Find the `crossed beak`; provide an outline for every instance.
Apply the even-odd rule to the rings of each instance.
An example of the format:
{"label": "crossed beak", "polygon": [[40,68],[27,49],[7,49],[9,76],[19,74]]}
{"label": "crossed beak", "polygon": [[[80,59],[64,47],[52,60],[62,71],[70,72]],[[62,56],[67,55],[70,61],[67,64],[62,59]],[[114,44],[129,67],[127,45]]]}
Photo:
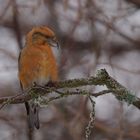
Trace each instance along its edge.
{"label": "crossed beak", "polygon": [[51,47],[56,47],[58,50],[60,47],[60,46],[58,42],[59,41],[57,41],[53,39],[51,39],[47,40],[47,41]]}

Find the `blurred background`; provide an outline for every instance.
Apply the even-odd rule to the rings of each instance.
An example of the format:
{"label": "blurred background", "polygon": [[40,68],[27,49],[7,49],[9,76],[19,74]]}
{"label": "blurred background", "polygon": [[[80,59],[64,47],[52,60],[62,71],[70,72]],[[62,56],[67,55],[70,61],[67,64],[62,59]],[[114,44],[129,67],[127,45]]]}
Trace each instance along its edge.
{"label": "blurred background", "polygon": [[[96,71],[101,68],[105,68],[110,74],[113,77],[126,87],[132,91],[136,96],[140,97],[140,15],[140,0],[0,0],[0,97],[6,96],[15,95],[21,92],[17,75],[18,56],[21,49],[24,46],[26,34],[35,26],[44,25],[51,27],[56,33],[61,46],[61,58],[59,55],[59,70],[60,80],[76,78],[85,78],[95,74]],[[85,128],[88,123],[91,106],[86,97],[77,96],[74,96],[55,102],[46,108],[40,109],[41,129],[34,131],[34,140],[85,140]],[[96,120],[94,129],[92,132],[91,140],[140,140],[140,111],[133,106],[117,101],[113,95],[109,94],[95,98],[96,104]],[[23,104],[19,104],[15,105],[9,105],[0,110],[0,140],[27,140],[31,140],[27,127],[26,118],[26,112]],[[93,93],[106,88],[94,87],[91,88],[87,86],[83,87]]]}

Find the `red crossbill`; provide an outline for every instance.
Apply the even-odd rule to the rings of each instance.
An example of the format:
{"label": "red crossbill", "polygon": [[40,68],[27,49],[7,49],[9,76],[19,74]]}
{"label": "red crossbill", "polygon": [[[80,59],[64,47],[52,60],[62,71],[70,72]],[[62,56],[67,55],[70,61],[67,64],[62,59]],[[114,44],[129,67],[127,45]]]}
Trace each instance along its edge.
{"label": "red crossbill", "polygon": [[[50,81],[56,81],[58,78],[58,73],[56,61],[51,47],[57,47],[59,46],[55,35],[53,31],[47,27],[43,27],[37,27],[33,28],[28,34],[27,33],[25,46],[21,51],[21,52],[19,56],[19,78],[21,85],[23,91],[24,91],[32,87],[34,84],[35,83],[39,85],[45,85]],[[29,127],[32,128],[37,127],[35,128],[39,129],[39,119],[38,112],[39,106],[33,100],[29,100],[31,101],[25,102],[25,105],[27,112],[29,124]]]}

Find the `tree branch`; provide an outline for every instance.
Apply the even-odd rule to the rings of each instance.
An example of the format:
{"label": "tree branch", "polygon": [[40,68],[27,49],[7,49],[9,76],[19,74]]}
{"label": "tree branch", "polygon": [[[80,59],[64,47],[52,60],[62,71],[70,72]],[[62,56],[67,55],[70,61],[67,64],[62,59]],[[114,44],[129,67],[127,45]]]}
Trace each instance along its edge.
{"label": "tree branch", "polygon": [[[97,97],[108,93],[112,93],[119,101],[124,101],[128,103],[128,104],[132,104],[139,109],[140,109],[140,98],[139,98],[134,95],[128,90],[118,82],[110,76],[109,75],[104,68],[100,70],[99,69],[95,77],[91,76],[91,77],[85,79],[83,78],[79,79],[75,79],[62,81],[50,83],[47,85],[43,87],[43,86],[36,85],[26,91],[24,91],[24,93],[16,95],[17,96],[4,97],[0,98],[0,104],[2,104],[0,108],[0,109],[4,106],[8,104],[16,104],[23,103],[31,99],[38,99],[40,96],[43,100],[42,99],[40,103],[43,104],[47,104],[57,99],[58,99],[73,95],[84,95]],[[105,85],[106,86],[108,90],[104,90],[100,92],[96,93],[90,93],[89,91],[80,89],[80,87],[84,86],[88,86],[87,85],[94,86],[98,85],[103,86]],[[47,94],[51,93],[54,92],[56,93],[54,97],[49,97],[49,99],[47,100],[42,98],[42,96],[49,95]],[[59,91],[59,89],[65,89],[63,92]],[[56,94],[60,94],[58,95],[56,97]],[[73,89],[72,90],[72,91],[69,90]]]}

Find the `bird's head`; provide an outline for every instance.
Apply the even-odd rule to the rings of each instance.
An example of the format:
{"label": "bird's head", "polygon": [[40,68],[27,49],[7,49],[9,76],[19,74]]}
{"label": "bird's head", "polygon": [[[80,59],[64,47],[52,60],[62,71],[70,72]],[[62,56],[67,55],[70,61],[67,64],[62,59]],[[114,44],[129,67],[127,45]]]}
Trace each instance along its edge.
{"label": "bird's head", "polygon": [[55,47],[59,48],[59,45],[56,37],[53,31],[49,28],[45,26],[40,26],[42,27],[34,27],[27,35],[26,39],[27,43],[33,43],[31,44],[35,46],[42,45],[46,45],[50,47]]}

